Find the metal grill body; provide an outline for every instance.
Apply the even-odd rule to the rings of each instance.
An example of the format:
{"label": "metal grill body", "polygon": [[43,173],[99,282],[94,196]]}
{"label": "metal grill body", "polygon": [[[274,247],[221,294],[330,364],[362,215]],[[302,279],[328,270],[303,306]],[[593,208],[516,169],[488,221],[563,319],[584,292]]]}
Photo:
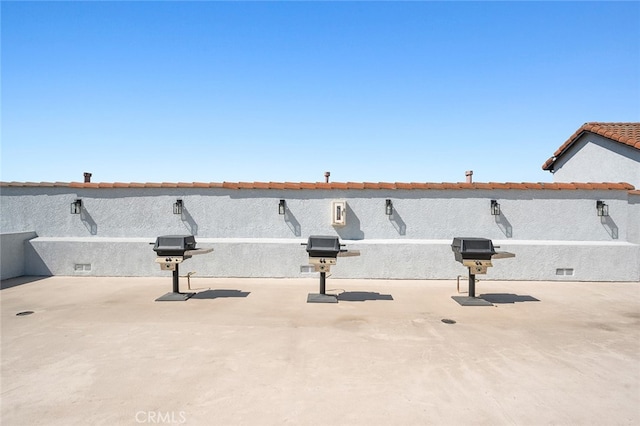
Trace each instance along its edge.
{"label": "metal grill body", "polygon": [[313,303],[337,303],[337,297],[334,295],[326,295],[326,273],[330,271],[331,266],[337,264],[337,256],[359,256],[359,251],[346,252],[347,250],[340,248],[344,245],[339,243],[339,237],[331,236],[309,236],[307,243],[303,243],[309,256],[309,264],[313,265],[316,272],[320,272],[320,286],[319,293],[309,294],[307,301]]}
{"label": "metal grill body", "polygon": [[155,262],[160,264],[161,270],[169,270],[173,272],[173,291],[155,300],[161,301],[186,300],[195,293],[179,293],[179,264],[185,260],[190,258],[195,254],[211,253],[212,249],[197,249],[194,235],[167,235],[157,237],[156,241],[153,248],[157,255]]}
{"label": "metal grill body", "polygon": [[309,256],[309,263],[314,266],[315,272],[329,272],[331,265],[335,265],[337,262],[337,257],[341,250],[341,245],[338,237],[328,236],[310,236],[306,245],[306,250]]}
{"label": "metal grill body", "polygon": [[[461,263],[468,268],[469,278],[469,298],[453,297],[462,304],[472,304],[477,305],[480,303],[476,300],[470,302],[463,299],[475,299],[475,274],[486,274],[489,267],[493,267],[492,258],[498,254],[495,249],[494,245],[490,239],[473,237],[457,237],[452,240],[451,248],[454,253],[455,260]],[[516,256],[511,253],[500,253],[501,257],[511,257]],[[488,301],[487,304],[491,305]]]}

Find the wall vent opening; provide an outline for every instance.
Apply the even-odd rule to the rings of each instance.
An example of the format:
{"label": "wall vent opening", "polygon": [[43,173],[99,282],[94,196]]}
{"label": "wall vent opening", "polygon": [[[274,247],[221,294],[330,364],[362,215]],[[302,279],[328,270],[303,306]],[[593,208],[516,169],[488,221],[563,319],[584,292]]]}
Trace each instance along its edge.
{"label": "wall vent opening", "polygon": [[574,269],[572,268],[557,268],[556,271],[556,275],[559,276],[573,276],[574,274]]}
{"label": "wall vent opening", "polygon": [[314,273],[315,271],[315,269],[313,265],[301,265],[300,268],[300,272],[303,273]]}
{"label": "wall vent opening", "polygon": [[78,273],[81,272],[90,272],[91,270],[91,264],[75,264],[74,267],[74,272]]}

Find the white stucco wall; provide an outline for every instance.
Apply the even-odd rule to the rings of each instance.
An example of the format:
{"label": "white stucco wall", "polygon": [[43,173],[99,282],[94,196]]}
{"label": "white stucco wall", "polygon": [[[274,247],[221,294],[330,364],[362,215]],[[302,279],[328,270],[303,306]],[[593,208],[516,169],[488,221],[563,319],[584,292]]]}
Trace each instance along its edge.
{"label": "white stucco wall", "polygon": [[35,232],[16,232],[14,233],[4,233],[0,234],[0,279],[6,279],[24,275],[25,273],[25,245],[27,241],[36,237]]}
{"label": "white stucco wall", "polygon": [[638,191],[634,191],[633,194],[629,194],[629,212],[628,223],[633,225],[629,228],[628,241],[636,244],[640,244],[640,194]]}
{"label": "white stucco wall", "polygon": [[[213,247],[215,252],[185,261],[180,271],[196,271],[199,276],[230,277],[303,277],[300,266],[307,264],[306,252],[300,244],[310,235],[337,235],[351,249],[361,250],[361,257],[341,258],[332,270],[333,277],[372,278],[449,279],[466,274],[466,269],[454,260],[450,247],[453,236],[489,237],[503,249],[516,253],[516,259],[496,260],[487,279],[635,281],[640,280],[637,212],[638,203],[630,204],[628,192],[623,190],[299,190],[251,190],[175,188],[156,188],[88,189],[29,187],[5,187],[2,192],[1,221],[3,232],[35,231],[38,236],[27,244],[25,255],[25,273],[34,275],[165,276],[171,274],[158,268],[151,245],[159,234],[195,234],[199,247]],[[338,228],[331,225],[331,203],[335,200],[345,200],[347,204],[347,226]],[[610,217],[602,219],[596,215],[595,200],[604,200],[609,206]],[[82,215],[70,215],[70,203],[77,198],[83,199]],[[503,213],[497,217],[489,214],[490,199],[497,199]],[[184,201],[184,214],[172,215],[172,205],[178,197]],[[386,198],[393,200],[394,216],[384,215]],[[279,199],[286,199],[287,213],[283,216],[278,214]],[[573,270],[573,275],[556,275],[557,268]]]}
{"label": "white stucco wall", "polygon": [[[72,237],[147,238],[152,242],[158,235],[177,234],[192,234],[202,238],[304,238],[316,234],[337,235],[346,240],[378,239],[448,239],[460,235],[480,235],[490,239],[601,241],[615,239],[626,240],[628,229],[628,191],[592,190],[322,190],[288,190],[165,189],[92,189],[3,187],[1,225],[4,232],[35,231],[39,237]],[[335,200],[347,200],[347,224],[343,227],[331,226],[331,202]],[[604,200],[609,206],[609,223],[602,223],[595,213],[595,200]],[[70,205],[77,197],[83,200],[82,215],[70,215]],[[500,202],[502,214],[498,217],[489,215],[490,199]],[[184,201],[183,215],[172,214],[172,205],[178,197]],[[394,214],[390,217],[383,213],[386,198],[393,200]],[[278,199],[286,199],[287,213],[283,216],[278,214]],[[615,227],[618,238],[611,238]]]}
{"label": "white stucco wall", "polygon": [[640,189],[640,150],[622,144],[592,133],[585,133],[573,146],[558,159],[554,166],[554,174],[553,178],[555,182],[627,182]]}

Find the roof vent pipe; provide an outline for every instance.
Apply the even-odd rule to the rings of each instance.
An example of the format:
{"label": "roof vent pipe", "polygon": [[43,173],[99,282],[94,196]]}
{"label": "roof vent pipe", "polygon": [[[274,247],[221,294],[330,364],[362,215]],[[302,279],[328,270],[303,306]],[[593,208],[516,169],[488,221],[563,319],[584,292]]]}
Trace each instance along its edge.
{"label": "roof vent pipe", "polygon": [[473,179],[472,177],[473,175],[473,171],[471,170],[467,170],[469,171],[465,171],[466,183],[472,183]]}
{"label": "roof vent pipe", "polygon": [[91,181],[91,179],[92,173],[86,172],[84,172],[84,182],[86,183],[90,183]]}
{"label": "roof vent pipe", "polygon": [[326,184],[327,183],[329,183],[330,172],[328,171],[327,170],[324,174]]}

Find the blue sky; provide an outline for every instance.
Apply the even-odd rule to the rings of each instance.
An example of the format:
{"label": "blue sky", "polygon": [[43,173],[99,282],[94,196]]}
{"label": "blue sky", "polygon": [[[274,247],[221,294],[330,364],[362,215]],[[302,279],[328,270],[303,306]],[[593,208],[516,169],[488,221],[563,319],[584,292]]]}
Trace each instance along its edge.
{"label": "blue sky", "polygon": [[330,170],[332,181],[372,181],[427,182],[464,181],[464,170],[474,170],[474,181],[551,181],[553,176],[540,166],[581,124],[591,121],[640,121],[640,2],[6,2],[1,2],[2,113],[1,177],[3,181],[82,181],[83,171],[93,172],[93,182],[322,181],[324,172]]}

